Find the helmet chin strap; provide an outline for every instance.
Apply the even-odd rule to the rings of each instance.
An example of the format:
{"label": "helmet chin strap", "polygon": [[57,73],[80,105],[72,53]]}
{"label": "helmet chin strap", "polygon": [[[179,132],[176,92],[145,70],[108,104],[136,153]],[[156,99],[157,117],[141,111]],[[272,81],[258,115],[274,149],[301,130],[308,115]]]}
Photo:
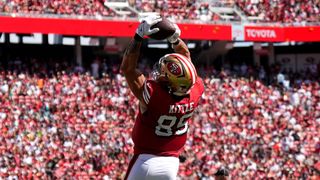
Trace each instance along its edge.
{"label": "helmet chin strap", "polygon": [[174,95],[177,96],[183,96],[187,95],[187,94],[176,91],[173,91],[172,88],[169,87],[170,91],[169,92]]}
{"label": "helmet chin strap", "polygon": [[172,95],[173,94],[177,96],[185,96],[189,94],[191,90],[190,88],[189,90],[185,92],[181,92],[180,90],[180,93],[178,89],[177,91],[172,91]]}
{"label": "helmet chin strap", "polygon": [[176,96],[184,96],[188,94],[176,92],[171,93]]}

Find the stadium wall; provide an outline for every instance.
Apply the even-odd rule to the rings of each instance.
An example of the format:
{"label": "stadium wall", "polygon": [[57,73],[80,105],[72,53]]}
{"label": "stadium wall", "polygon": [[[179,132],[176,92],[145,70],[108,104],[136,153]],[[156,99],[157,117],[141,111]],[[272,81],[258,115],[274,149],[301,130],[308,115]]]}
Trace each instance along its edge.
{"label": "stadium wall", "polygon": [[[99,36],[128,37],[131,37],[138,25],[139,21],[117,20],[99,20],[83,19],[81,20],[77,19],[41,17],[20,17],[0,16],[0,32],[9,33],[39,33],[48,34],[50,33],[66,35]],[[320,42],[320,26],[290,27],[268,26],[236,25],[230,24],[226,25],[187,23],[180,23],[179,26],[183,31],[182,38],[186,39],[203,40],[225,40],[230,41],[234,40],[241,41],[270,42],[284,42],[288,41],[309,42]]]}

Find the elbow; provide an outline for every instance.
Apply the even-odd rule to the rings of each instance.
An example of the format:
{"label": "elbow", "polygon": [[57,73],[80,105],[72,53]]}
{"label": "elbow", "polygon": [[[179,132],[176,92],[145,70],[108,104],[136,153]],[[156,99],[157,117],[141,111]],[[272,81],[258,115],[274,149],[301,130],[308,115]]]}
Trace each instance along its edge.
{"label": "elbow", "polygon": [[120,66],[120,71],[122,72],[126,71],[127,67],[125,66],[123,62],[122,63]]}
{"label": "elbow", "polygon": [[128,69],[128,62],[126,57],[123,57],[120,67],[120,71],[123,73],[127,71]]}
{"label": "elbow", "polygon": [[124,62],[123,62],[120,67],[120,72],[124,74],[128,74],[133,70],[135,69],[133,68],[128,64]]}
{"label": "elbow", "polygon": [[128,67],[122,64],[121,64],[120,68],[120,72],[124,74],[126,74],[130,71]]}

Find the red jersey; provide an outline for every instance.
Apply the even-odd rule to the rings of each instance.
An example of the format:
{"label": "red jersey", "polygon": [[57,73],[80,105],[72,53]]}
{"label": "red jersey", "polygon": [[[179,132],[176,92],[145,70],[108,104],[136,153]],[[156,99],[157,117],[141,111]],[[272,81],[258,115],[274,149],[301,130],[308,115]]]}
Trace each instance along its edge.
{"label": "red jersey", "polygon": [[147,105],[147,112],[142,113],[140,109],[135,123],[132,134],[134,145],[134,154],[140,154],[144,153],[165,156],[178,156],[186,141],[188,128],[188,122],[197,106],[204,90],[204,86],[201,78],[198,77],[188,96],[179,97],[171,95],[168,91],[158,83],[151,80],[147,80],[144,85],[143,97],[145,102]]}

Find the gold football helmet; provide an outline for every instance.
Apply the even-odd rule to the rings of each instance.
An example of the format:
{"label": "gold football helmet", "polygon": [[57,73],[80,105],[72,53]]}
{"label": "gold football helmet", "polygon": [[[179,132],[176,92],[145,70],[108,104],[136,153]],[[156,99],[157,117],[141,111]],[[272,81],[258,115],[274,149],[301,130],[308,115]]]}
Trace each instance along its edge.
{"label": "gold football helmet", "polygon": [[169,90],[169,92],[175,95],[179,96],[183,96],[189,94],[190,90],[195,83],[196,82],[197,74],[195,68],[190,59],[180,54],[174,53],[170,54],[168,54],[160,58],[159,62],[155,64],[152,73],[152,78],[157,81],[168,86]]}

